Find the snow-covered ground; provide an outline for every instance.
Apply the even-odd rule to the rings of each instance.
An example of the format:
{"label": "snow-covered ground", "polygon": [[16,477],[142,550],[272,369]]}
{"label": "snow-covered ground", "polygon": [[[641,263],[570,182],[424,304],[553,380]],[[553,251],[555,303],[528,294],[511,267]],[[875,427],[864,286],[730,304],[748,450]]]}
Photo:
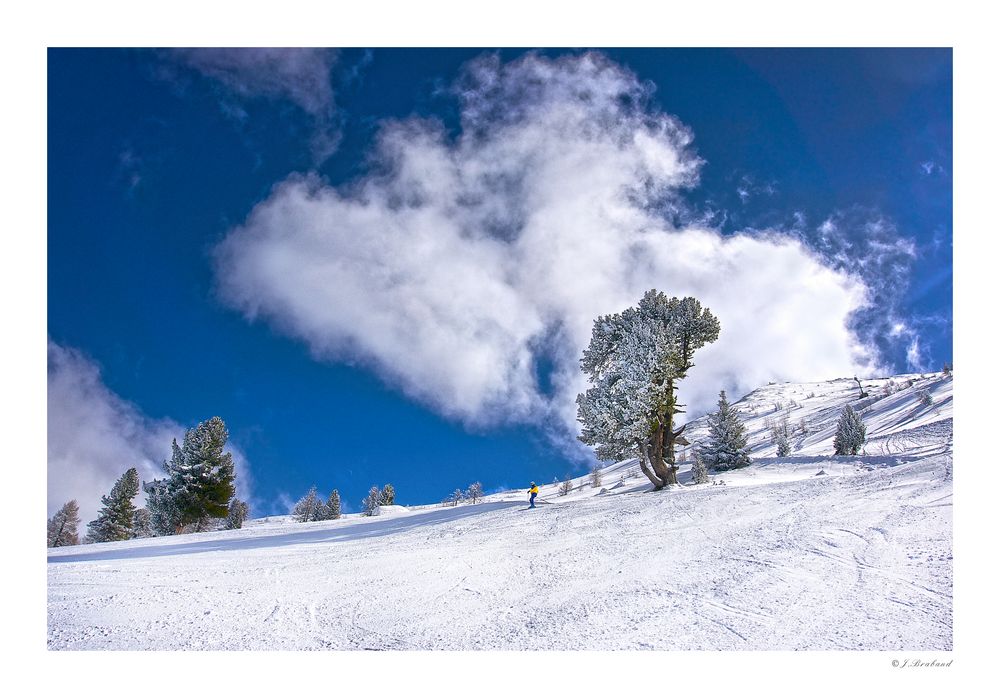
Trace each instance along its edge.
{"label": "snow-covered ground", "polygon": [[[241,530],[53,549],[48,554],[48,647],[52,649],[433,649],[952,650],[952,379],[940,373],[861,382],[869,397],[861,398],[854,380],[765,386],[736,403],[750,431],[754,466],[715,475],[718,484],[690,486],[689,463],[680,469],[681,486],[653,493],[633,460],[606,467],[598,489],[583,475],[565,497],[554,483],[543,486],[538,507],[528,511],[523,490],[493,494],[477,505],[393,507],[374,519],[351,515],[337,521],[298,524],[283,516],[251,521]],[[844,403],[862,410],[869,437],[864,456],[832,457],[833,429]],[[791,457],[777,458],[767,428],[785,413],[793,430]],[[693,444],[706,435],[704,419],[694,420],[684,434]]]}

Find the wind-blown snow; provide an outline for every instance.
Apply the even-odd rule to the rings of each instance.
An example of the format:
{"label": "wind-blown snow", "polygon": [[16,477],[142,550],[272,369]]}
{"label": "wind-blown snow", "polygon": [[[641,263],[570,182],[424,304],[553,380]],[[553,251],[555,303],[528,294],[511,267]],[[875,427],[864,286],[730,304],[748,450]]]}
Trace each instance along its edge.
{"label": "wind-blown snow", "polygon": [[[523,490],[492,495],[477,505],[394,507],[374,519],[351,514],[338,521],[298,524],[283,516],[249,522],[243,530],[53,549],[48,556],[48,644],[50,649],[434,649],[952,650],[952,411],[950,375],[932,374],[862,382],[868,397],[860,400],[854,380],[766,386],[734,404],[745,416],[755,462],[747,469],[714,474],[717,484],[690,486],[689,462],[681,466],[681,487],[653,493],[632,460],[605,467],[601,489],[580,476],[567,496],[558,496],[556,483],[542,486],[539,507],[527,511]],[[863,456],[832,457],[833,426],[847,401],[861,411],[869,434]],[[808,433],[791,437],[792,456],[776,458],[765,426],[787,411],[792,428],[805,421]],[[704,420],[695,420],[684,433],[693,443],[704,436]]]}

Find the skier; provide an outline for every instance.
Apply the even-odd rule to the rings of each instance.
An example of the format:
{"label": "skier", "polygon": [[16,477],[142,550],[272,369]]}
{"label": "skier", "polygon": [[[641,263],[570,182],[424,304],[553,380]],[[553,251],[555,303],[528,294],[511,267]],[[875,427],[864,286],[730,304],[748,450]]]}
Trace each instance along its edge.
{"label": "skier", "polygon": [[530,505],[529,508],[535,508],[534,500],[539,491],[539,490],[535,482],[531,482],[530,488],[528,491],[530,495],[529,502]]}

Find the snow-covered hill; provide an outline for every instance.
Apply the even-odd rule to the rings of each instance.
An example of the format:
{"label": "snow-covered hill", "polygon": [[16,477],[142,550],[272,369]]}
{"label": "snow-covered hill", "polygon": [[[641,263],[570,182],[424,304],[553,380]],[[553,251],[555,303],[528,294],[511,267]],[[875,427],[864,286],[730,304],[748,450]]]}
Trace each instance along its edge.
{"label": "snow-covered hill", "polygon": [[[492,494],[477,505],[396,507],[373,519],[350,514],[339,521],[298,524],[283,516],[251,521],[241,530],[55,549],[48,556],[48,644],[51,649],[781,649],[949,650],[952,646],[952,379],[940,373],[863,381],[864,399],[855,380],[765,386],[736,402],[751,435],[753,466],[716,475],[716,484],[691,486],[688,461],[681,464],[681,487],[653,493],[633,460],[604,467],[601,487],[591,487],[588,475],[575,478],[571,492],[560,497],[558,483],[543,485],[538,509],[526,509],[524,490]],[[833,429],[844,403],[861,410],[869,433],[864,455],[833,457]],[[769,427],[785,415],[793,431],[791,456],[777,458]],[[684,434],[694,445],[707,434],[704,417],[691,423]]]}

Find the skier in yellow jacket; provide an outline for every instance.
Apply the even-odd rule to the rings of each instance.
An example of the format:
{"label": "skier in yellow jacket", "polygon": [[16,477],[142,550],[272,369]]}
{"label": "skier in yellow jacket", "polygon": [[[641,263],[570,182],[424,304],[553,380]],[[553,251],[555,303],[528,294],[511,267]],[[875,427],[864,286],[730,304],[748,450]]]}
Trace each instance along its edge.
{"label": "skier in yellow jacket", "polygon": [[539,491],[537,485],[532,481],[530,488],[528,491],[530,495],[529,502],[530,505],[529,508],[535,508],[534,500],[537,495]]}

